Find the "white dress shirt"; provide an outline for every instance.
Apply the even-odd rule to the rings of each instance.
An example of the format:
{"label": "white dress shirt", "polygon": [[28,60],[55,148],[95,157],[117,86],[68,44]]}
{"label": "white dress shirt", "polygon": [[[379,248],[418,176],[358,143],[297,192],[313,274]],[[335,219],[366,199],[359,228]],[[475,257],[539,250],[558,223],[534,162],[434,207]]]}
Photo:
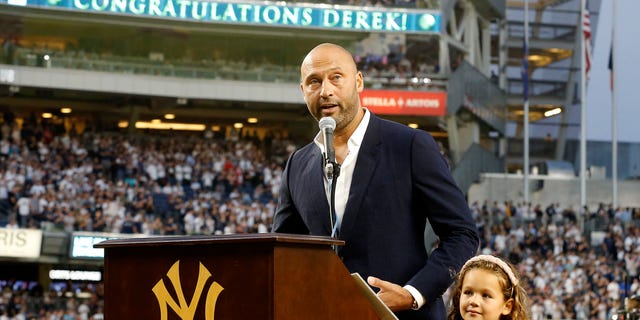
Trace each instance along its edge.
{"label": "white dress shirt", "polygon": [[[351,182],[357,159],[358,152],[368,125],[370,117],[369,111],[364,107],[365,114],[362,120],[347,142],[347,155],[340,166],[340,174],[336,182],[335,203],[335,209],[338,221],[338,226],[340,226],[344,213],[349,195]],[[322,134],[320,131],[313,140],[322,152],[324,149],[324,143]],[[326,175],[324,181],[326,190],[328,186],[328,180]],[[330,194],[327,192],[327,198],[330,202]]]}

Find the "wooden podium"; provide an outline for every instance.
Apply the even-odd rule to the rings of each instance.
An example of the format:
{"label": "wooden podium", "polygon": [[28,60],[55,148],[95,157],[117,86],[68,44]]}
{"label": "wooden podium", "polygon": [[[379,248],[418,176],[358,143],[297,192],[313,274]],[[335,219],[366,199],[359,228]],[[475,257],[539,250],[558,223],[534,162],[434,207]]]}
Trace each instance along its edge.
{"label": "wooden podium", "polygon": [[250,320],[269,319],[275,320],[292,319],[380,319],[372,305],[352,278],[349,272],[332,249],[331,245],[342,245],[343,241],[322,237],[281,234],[237,234],[239,235],[137,238],[108,240],[94,246],[104,249],[105,316],[107,320],[142,319],[146,320],[189,319],[235,319]]}

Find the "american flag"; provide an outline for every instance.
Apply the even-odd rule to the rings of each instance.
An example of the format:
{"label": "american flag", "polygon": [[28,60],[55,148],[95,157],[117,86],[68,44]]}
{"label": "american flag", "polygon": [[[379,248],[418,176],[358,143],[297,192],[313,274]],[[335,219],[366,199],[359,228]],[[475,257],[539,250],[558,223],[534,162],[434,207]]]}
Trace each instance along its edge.
{"label": "american flag", "polygon": [[586,1],[582,1],[583,5],[582,10],[582,25],[583,41],[585,56],[584,60],[585,68],[585,74],[588,80],[591,65],[591,54],[592,50],[591,37],[591,32],[590,15],[587,6]]}

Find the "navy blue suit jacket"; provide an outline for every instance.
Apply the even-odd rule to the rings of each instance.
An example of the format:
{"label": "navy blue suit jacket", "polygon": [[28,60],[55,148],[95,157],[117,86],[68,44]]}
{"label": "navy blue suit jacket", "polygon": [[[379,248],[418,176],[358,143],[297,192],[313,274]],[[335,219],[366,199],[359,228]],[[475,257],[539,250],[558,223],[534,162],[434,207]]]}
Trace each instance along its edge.
{"label": "navy blue suit jacket", "polygon": [[[400,319],[446,319],[446,312],[441,296],[451,283],[464,262],[477,252],[479,241],[477,231],[464,196],[450,175],[450,171],[434,140],[428,133],[379,118],[372,114],[359,152],[340,231],[340,238],[346,242],[340,253],[344,263],[351,272],[358,272],[365,278],[375,276],[402,286],[408,284],[420,291],[426,300],[426,305],[417,311],[404,311],[397,314]],[[278,204],[274,219],[274,232],[329,236],[331,231],[328,201],[324,189],[321,151],[313,142],[290,155],[283,175]],[[427,218],[440,240],[439,247],[429,255],[424,240],[424,235]]]}

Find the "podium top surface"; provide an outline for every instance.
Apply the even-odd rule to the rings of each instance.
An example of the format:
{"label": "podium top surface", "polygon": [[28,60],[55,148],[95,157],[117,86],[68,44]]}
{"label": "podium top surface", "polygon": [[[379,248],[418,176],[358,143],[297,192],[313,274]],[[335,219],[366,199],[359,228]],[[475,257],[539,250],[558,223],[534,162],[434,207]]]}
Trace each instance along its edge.
{"label": "podium top surface", "polygon": [[217,244],[263,243],[280,243],[322,245],[344,245],[344,241],[324,236],[317,236],[293,234],[275,233],[265,233],[261,234],[241,234],[219,235],[195,236],[157,236],[142,238],[138,237],[134,238],[122,238],[103,241],[94,245],[95,248],[107,248],[139,246],[188,245]]}

